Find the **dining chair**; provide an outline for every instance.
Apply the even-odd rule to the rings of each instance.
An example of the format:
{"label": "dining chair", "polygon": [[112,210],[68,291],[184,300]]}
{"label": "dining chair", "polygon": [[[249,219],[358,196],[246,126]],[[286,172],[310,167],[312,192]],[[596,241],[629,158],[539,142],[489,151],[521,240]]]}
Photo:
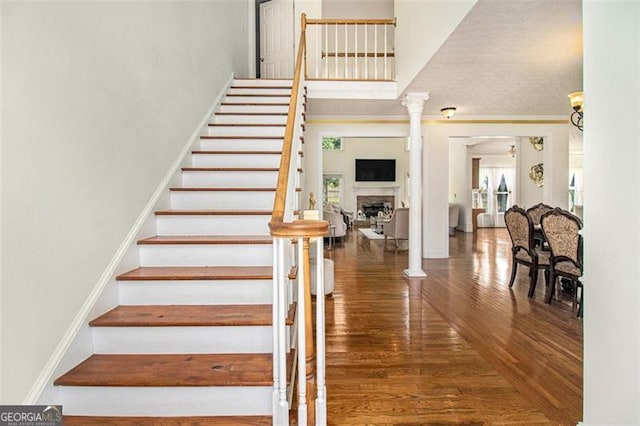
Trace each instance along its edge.
{"label": "dining chair", "polygon": [[384,237],[384,248],[386,251],[387,241],[389,239],[393,239],[395,244],[395,251],[397,255],[399,247],[398,240],[408,240],[409,236],[409,208],[396,208],[393,213],[391,218],[388,223],[384,223],[383,231]]}
{"label": "dining chair", "polygon": [[[583,239],[580,233],[582,222],[578,217],[560,208],[556,208],[544,214],[541,219],[542,231],[550,250],[550,283],[545,303],[551,303],[555,290],[555,283],[558,277],[563,277],[571,282],[573,298],[578,300],[577,316],[581,317],[583,312],[583,286],[580,279],[583,273]],[[580,289],[580,296],[576,295]]]}
{"label": "dining chair", "polygon": [[549,253],[540,251],[535,247],[533,237],[533,223],[529,215],[521,207],[514,205],[505,212],[504,217],[506,226],[512,241],[512,270],[509,285],[511,288],[515,281],[518,264],[524,265],[529,268],[530,282],[528,297],[533,297],[537,283],[538,271],[543,269],[547,286],[549,281],[549,270],[550,266],[549,259]]}
{"label": "dining chair", "polygon": [[531,207],[526,210],[527,214],[531,217],[534,227],[534,243],[539,246],[544,248],[544,238],[541,232],[540,228],[541,218],[543,214],[554,209],[553,207],[543,203],[539,203]]}

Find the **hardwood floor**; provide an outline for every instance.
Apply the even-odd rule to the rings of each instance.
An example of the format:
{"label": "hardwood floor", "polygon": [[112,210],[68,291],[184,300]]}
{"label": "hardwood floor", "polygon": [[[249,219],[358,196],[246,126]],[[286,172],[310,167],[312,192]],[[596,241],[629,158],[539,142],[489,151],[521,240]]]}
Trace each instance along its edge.
{"label": "hardwood floor", "polygon": [[576,318],[572,303],[562,297],[551,305],[544,304],[544,282],[542,276],[534,298],[527,298],[528,285],[527,268],[521,268],[513,289],[507,286],[510,270],[510,242],[505,229],[482,229],[474,235],[460,233],[450,238],[451,255],[449,259],[425,260],[423,264],[428,278],[407,280],[401,275],[407,264],[407,252],[382,251],[383,241],[367,239],[355,231],[349,233],[343,245],[337,245],[327,255],[335,260],[335,289],[332,297],[327,299],[327,382],[329,423],[334,425],[357,424],[557,424],[575,425],[582,417],[582,321]]}

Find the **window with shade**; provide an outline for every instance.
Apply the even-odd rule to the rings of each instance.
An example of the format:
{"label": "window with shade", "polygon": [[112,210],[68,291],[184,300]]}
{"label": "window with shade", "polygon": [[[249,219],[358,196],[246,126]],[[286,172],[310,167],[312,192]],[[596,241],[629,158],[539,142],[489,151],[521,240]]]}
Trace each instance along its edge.
{"label": "window with shade", "polygon": [[343,183],[342,175],[323,175],[323,198],[326,203],[333,204],[338,204],[342,205],[343,191]]}

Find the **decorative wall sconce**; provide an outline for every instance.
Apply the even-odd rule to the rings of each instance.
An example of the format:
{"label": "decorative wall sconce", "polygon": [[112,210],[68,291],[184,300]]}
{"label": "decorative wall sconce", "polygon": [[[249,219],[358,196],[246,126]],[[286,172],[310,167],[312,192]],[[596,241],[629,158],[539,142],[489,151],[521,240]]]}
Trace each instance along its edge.
{"label": "decorative wall sconce", "polygon": [[583,118],[584,98],[583,91],[573,92],[568,95],[572,107],[574,111],[571,116],[571,123],[575,126],[582,131],[583,129]]}
{"label": "decorative wall sconce", "polygon": [[529,141],[533,147],[536,151],[542,151],[544,147],[544,138],[542,137],[529,137]]}
{"label": "decorative wall sconce", "polygon": [[542,187],[544,182],[544,176],[543,163],[539,163],[535,165],[533,165],[530,169],[529,176],[532,181],[539,187]]}
{"label": "decorative wall sconce", "polygon": [[450,119],[456,112],[456,108],[454,107],[445,107],[440,110],[442,114],[445,118]]}

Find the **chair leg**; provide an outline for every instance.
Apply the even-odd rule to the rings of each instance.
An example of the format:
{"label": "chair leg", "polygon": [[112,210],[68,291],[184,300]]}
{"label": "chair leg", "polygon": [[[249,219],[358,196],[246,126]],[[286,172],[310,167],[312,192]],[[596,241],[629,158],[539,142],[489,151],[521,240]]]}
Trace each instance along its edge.
{"label": "chair leg", "polygon": [[397,238],[395,240],[394,238],[395,249],[395,253],[397,256],[398,252],[399,246]]}
{"label": "chair leg", "polygon": [[545,301],[545,303],[550,304],[552,300],[555,290],[555,282],[557,281],[557,277],[556,277],[552,268],[550,269],[549,278],[549,285],[547,289],[547,293]]}
{"label": "chair leg", "polygon": [[580,295],[578,301],[578,305],[577,316],[578,318],[582,318],[583,316],[583,307],[584,291],[584,287],[581,285],[579,285],[580,291]]}
{"label": "chair leg", "polygon": [[513,285],[515,280],[517,269],[517,262],[515,261],[515,257],[513,257],[512,264],[512,271],[509,284],[510,289]]}
{"label": "chair leg", "polygon": [[532,298],[535,292],[535,290],[537,283],[538,274],[537,263],[536,265],[535,263],[531,265],[530,270],[530,283],[528,295],[529,298]]}
{"label": "chair leg", "polygon": [[386,234],[384,237],[384,244],[383,251],[386,251],[387,247],[387,243],[388,237]]}

